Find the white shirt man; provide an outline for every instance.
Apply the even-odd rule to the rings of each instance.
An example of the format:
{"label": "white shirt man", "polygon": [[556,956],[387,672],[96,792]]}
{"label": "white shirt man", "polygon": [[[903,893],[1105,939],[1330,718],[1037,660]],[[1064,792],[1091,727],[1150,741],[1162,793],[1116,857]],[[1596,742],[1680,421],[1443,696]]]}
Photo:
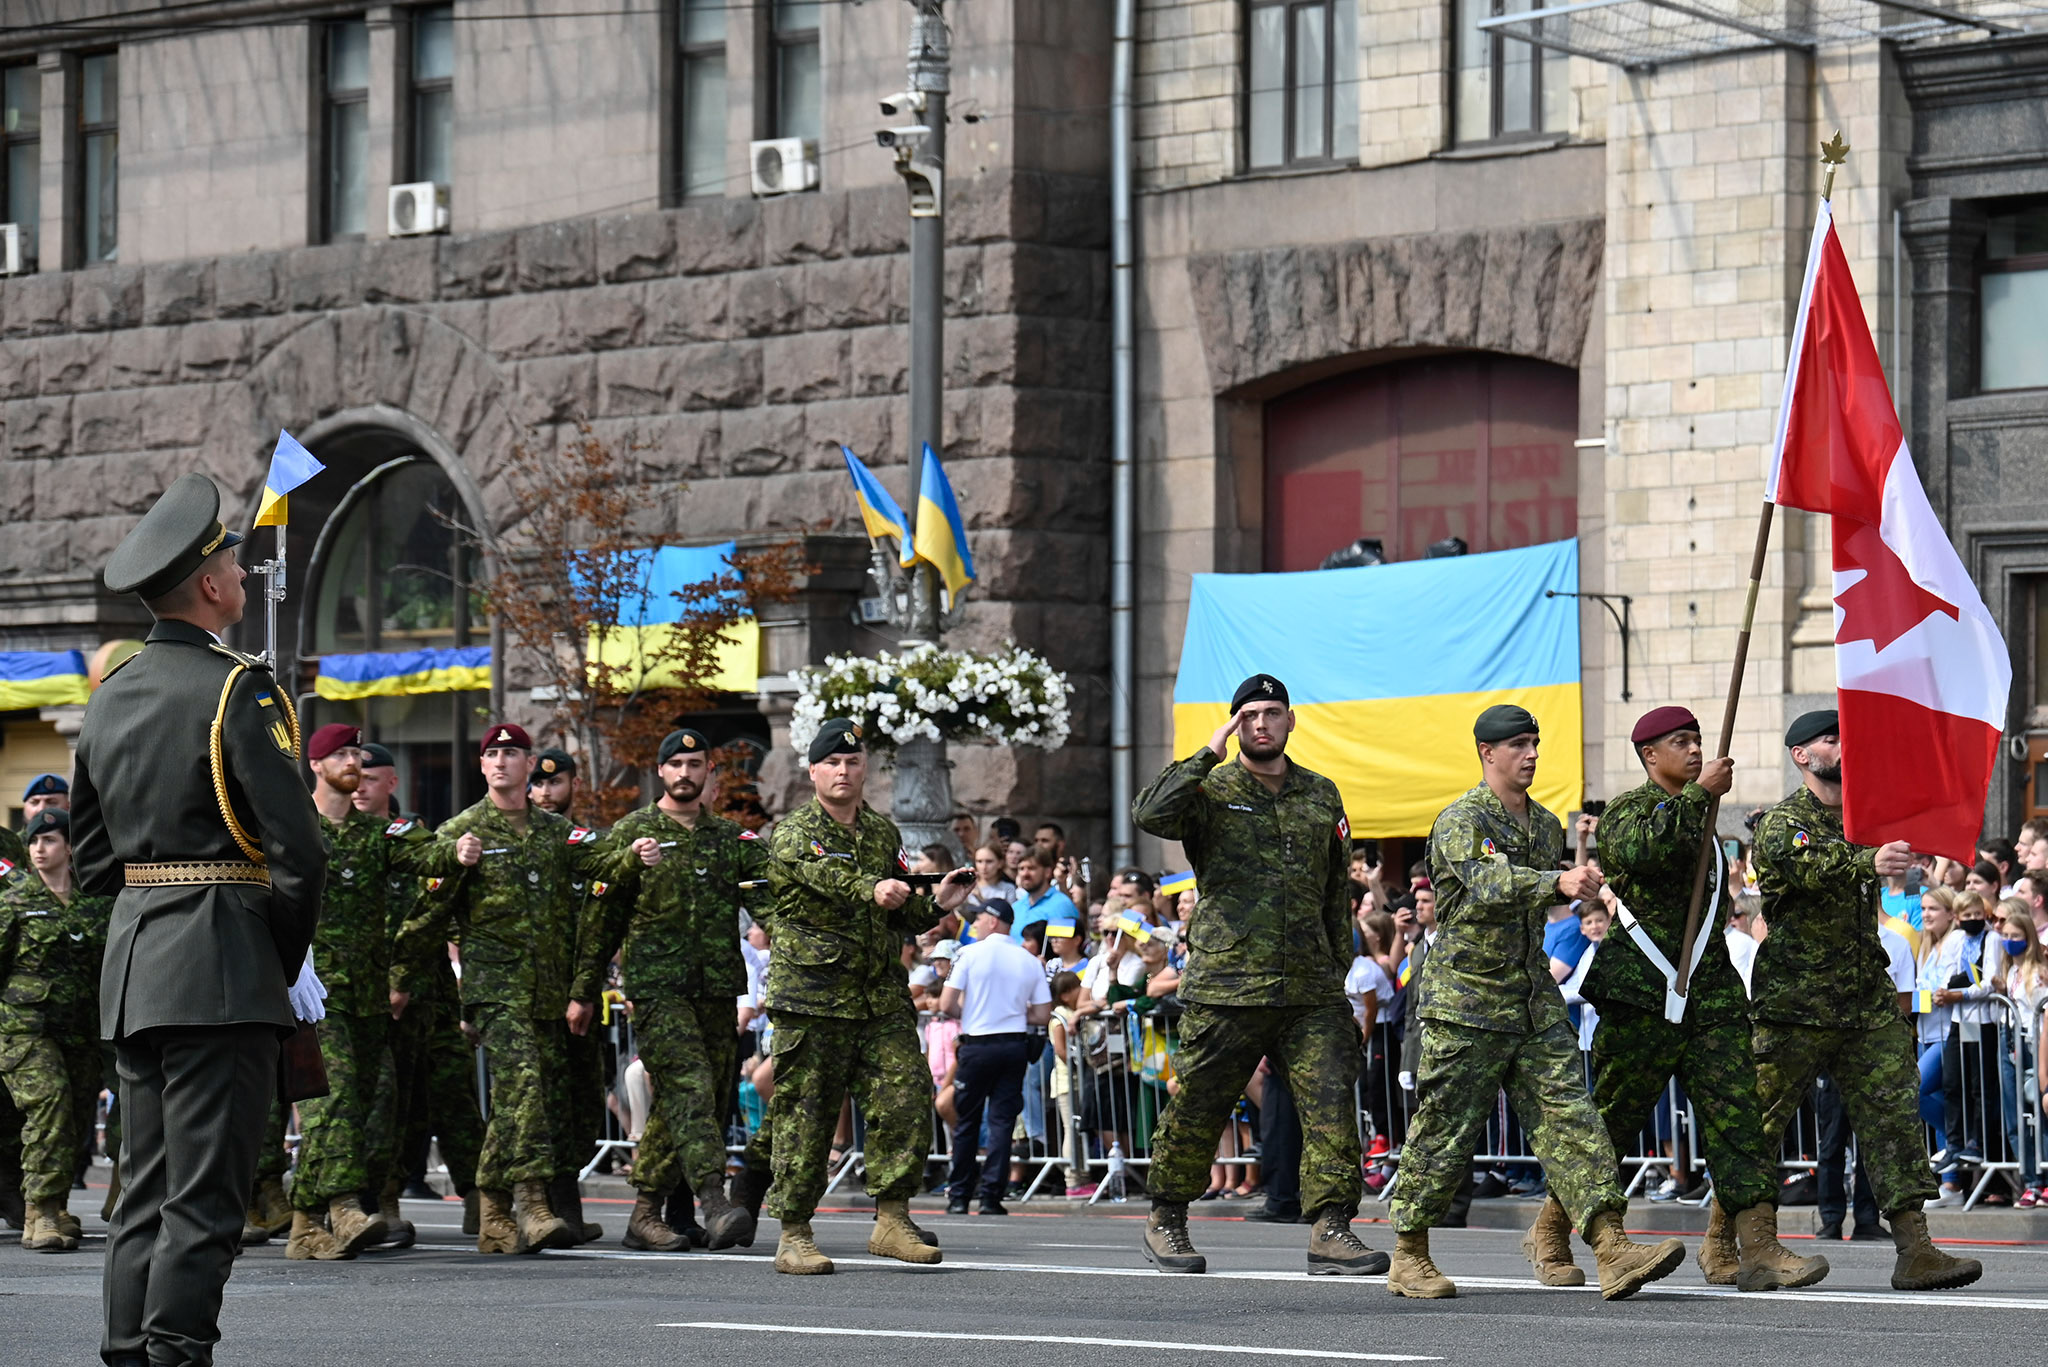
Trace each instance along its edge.
{"label": "white shirt man", "polygon": [[[959,951],[939,1001],[942,1013],[959,1015],[962,1027],[955,1070],[955,1123],[948,1212],[967,1214],[969,1193],[980,1187],[979,1214],[1007,1215],[1000,1199],[1007,1179],[1012,1128],[1022,1107],[1022,1087],[1026,1069],[1044,1043],[1028,1031],[1050,1021],[1051,999],[1043,964],[1009,936],[1014,913],[1009,904],[998,900],[983,903],[973,922],[975,942]],[[986,1108],[990,1143],[985,1165],[976,1153]]]}

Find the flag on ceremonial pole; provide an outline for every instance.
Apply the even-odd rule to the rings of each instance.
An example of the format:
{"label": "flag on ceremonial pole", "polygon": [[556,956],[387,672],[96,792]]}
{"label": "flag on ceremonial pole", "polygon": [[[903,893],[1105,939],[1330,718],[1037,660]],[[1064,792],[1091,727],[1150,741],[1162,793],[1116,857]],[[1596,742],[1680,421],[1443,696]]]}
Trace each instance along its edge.
{"label": "flag on ceremonial pole", "polygon": [[1779,425],[1765,497],[1780,506],[1832,515],[1836,659],[1843,760],[1844,822],[1849,840],[1869,846],[1902,839],[1918,850],[1968,861],[1974,852],[1995,757],[2008,709],[2012,667],[2000,632],[1926,496],[1902,432],[1851,273],[1824,201],[1814,231],[1787,372]]}
{"label": "flag on ceremonial pole", "polygon": [[900,543],[904,553],[908,554],[911,538],[907,530],[908,522],[900,506],[870,469],[843,443],[842,449],[854,486],[857,502],[867,534],[871,539],[894,538]]}
{"label": "flag on ceremonial pole", "polygon": [[252,526],[284,526],[288,523],[288,494],[323,470],[324,466],[287,431],[281,431],[265,481],[263,499]]}
{"label": "flag on ceremonial pole", "polygon": [[[919,482],[914,555],[932,565],[942,579],[949,598],[956,601],[962,589],[977,577],[958,505],[942,467],[929,443],[923,446],[922,476]],[[912,562],[906,547],[905,563]]]}

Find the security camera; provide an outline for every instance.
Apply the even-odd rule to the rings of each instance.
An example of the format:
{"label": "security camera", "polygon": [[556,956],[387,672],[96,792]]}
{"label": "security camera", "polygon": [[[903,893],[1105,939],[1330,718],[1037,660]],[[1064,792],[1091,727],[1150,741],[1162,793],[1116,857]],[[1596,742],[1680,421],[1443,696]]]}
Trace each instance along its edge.
{"label": "security camera", "polygon": [[913,91],[903,91],[892,94],[879,102],[882,115],[892,117],[906,109],[915,113],[922,113],[927,105],[923,92]]}
{"label": "security camera", "polygon": [[880,130],[876,133],[877,144],[883,148],[898,149],[907,149],[921,146],[930,137],[931,127],[924,125],[912,125]]}

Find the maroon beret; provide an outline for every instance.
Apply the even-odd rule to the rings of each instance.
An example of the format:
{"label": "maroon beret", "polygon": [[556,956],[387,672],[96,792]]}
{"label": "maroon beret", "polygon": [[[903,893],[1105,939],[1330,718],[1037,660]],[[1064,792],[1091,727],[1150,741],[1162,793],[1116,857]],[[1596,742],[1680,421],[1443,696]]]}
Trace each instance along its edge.
{"label": "maroon beret", "polygon": [[530,751],[534,748],[529,734],[520,725],[504,722],[494,724],[488,728],[479,744],[479,755],[493,748],[518,748]]}
{"label": "maroon beret", "polygon": [[341,748],[361,745],[361,732],[359,727],[345,723],[330,723],[317,729],[306,741],[306,756],[309,762],[316,762],[328,757]]}
{"label": "maroon beret", "polygon": [[1695,715],[1688,709],[1678,706],[1663,706],[1646,713],[1636,724],[1631,734],[1632,744],[1640,746],[1682,729],[1700,730],[1700,725]]}

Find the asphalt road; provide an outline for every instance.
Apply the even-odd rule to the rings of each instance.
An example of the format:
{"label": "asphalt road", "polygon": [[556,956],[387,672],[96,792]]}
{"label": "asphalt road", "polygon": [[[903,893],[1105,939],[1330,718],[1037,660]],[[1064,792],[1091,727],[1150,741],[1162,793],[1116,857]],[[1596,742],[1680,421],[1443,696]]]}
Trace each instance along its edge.
{"label": "asphalt road", "polygon": [[[884,1367],[971,1359],[975,1367],[1130,1366],[1236,1358],[1246,1362],[1426,1360],[1479,1367],[1529,1367],[1538,1362],[1693,1364],[1705,1359],[1782,1364],[2006,1363],[2027,1359],[2048,1328],[2048,1252],[2042,1245],[1949,1245],[1985,1261],[1985,1279],[1961,1293],[1903,1294],[1889,1290],[1890,1246],[1840,1243],[1826,1249],[1835,1271],[1818,1289],[1748,1296],[1703,1285],[1693,1264],[1630,1301],[1603,1304],[1594,1289],[1544,1289],[1530,1280],[1513,1230],[1439,1231],[1436,1260],[1464,1291],[1455,1302],[1417,1303],[1389,1297],[1381,1279],[1303,1276],[1304,1228],[1198,1217],[1192,1229],[1212,1268],[1205,1277],[1156,1274],[1135,1249],[1143,1208],[1136,1203],[1083,1215],[1018,1213],[1006,1219],[918,1214],[947,1250],[942,1266],[916,1269],[866,1255],[867,1212],[820,1214],[815,1232],[839,1270],[833,1277],[787,1278],[772,1272],[773,1222],[751,1250],[680,1255],[633,1254],[620,1249],[625,1203],[586,1199],[586,1214],[605,1223],[609,1237],[587,1249],[522,1258],[478,1256],[460,1234],[457,1203],[406,1202],[421,1245],[335,1264],[286,1262],[280,1242],[244,1254],[227,1289],[220,1365],[377,1367],[407,1363],[667,1365],[677,1361],[804,1367],[818,1363]],[[0,1242],[0,1364],[97,1362],[102,1226],[89,1217],[87,1246],[73,1256],[37,1255]],[[1391,1247],[1385,1225],[1363,1225],[1368,1244]]]}

